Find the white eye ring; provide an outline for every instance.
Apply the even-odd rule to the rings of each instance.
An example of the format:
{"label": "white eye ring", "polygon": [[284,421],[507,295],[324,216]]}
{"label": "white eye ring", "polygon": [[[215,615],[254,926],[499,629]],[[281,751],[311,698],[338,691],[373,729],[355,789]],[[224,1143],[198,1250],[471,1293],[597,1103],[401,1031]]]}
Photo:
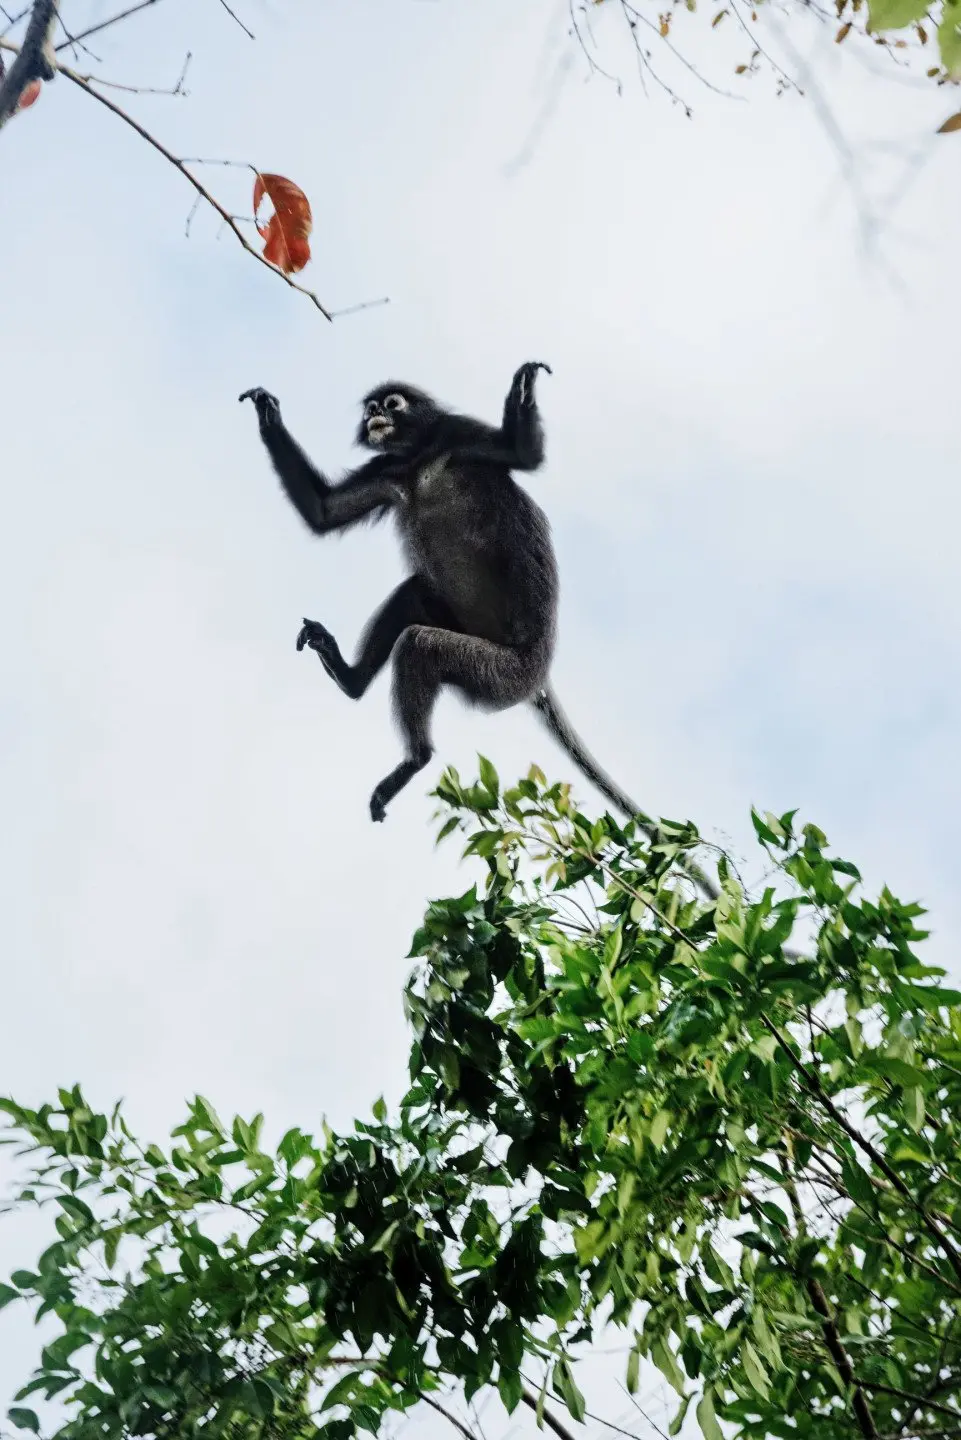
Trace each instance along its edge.
{"label": "white eye ring", "polygon": [[377,402],[373,401],[369,401],[366,405],[364,410],[365,418],[371,418],[379,409]]}
{"label": "white eye ring", "polygon": [[383,403],[383,408],[386,410],[402,411],[407,409],[407,400],[402,394],[391,394],[386,397]]}

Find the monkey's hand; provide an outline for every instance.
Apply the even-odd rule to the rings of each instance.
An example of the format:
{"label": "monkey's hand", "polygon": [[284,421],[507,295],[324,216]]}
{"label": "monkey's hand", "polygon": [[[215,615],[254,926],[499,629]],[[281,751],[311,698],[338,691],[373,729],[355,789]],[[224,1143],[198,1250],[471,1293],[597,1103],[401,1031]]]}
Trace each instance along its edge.
{"label": "monkey's hand", "polygon": [[241,403],[248,399],[252,401],[256,410],[261,431],[281,422],[281,414],[278,400],[271,393],[260,387],[255,387],[238,396]]}
{"label": "monkey's hand", "polygon": [[535,402],[534,390],[536,377],[538,370],[543,370],[552,375],[552,368],[545,362],[526,362],[515,373],[508,398],[508,404],[520,409],[532,407]]}

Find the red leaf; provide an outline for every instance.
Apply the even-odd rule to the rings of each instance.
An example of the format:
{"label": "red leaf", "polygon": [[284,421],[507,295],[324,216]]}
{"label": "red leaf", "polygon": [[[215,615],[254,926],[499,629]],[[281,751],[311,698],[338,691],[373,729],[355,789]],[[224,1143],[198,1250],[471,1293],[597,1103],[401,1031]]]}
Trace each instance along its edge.
{"label": "red leaf", "polygon": [[[302,270],[311,258],[308,238],[312,230],[312,215],[310,205],[304,192],[290,180],[280,175],[257,173],[254,186],[253,207],[258,231],[265,241],[264,258],[287,275]],[[265,224],[256,217],[265,194],[273,204],[274,213]]]}
{"label": "red leaf", "polygon": [[[35,103],[41,92],[43,82],[38,79],[33,79],[25,87],[18,102],[15,113],[27,108]],[[0,82],[5,78],[6,68],[2,52],[0,52]]]}
{"label": "red leaf", "polygon": [[38,79],[34,79],[27,84],[22,93],[17,107],[18,111],[28,108],[34,104],[41,94],[42,86],[42,81]]}

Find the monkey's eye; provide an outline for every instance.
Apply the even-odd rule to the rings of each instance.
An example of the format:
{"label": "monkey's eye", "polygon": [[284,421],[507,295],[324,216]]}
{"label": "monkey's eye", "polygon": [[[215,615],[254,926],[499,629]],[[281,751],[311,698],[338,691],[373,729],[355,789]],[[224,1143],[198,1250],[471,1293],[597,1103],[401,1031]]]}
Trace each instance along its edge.
{"label": "monkey's eye", "polygon": [[366,405],[364,411],[365,418],[369,419],[379,410],[378,402],[370,401]]}
{"label": "monkey's eye", "polygon": [[401,411],[407,409],[407,400],[402,394],[391,394],[385,398],[383,404],[385,411]]}

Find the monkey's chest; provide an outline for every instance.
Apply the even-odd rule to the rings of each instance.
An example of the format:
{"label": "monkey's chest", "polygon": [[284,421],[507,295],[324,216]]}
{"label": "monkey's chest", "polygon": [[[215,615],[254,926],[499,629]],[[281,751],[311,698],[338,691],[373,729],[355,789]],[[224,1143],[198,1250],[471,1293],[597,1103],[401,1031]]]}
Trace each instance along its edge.
{"label": "monkey's chest", "polygon": [[447,456],[423,466],[414,483],[403,526],[407,551],[413,568],[426,577],[465,623],[480,626],[476,633],[484,633],[492,623],[496,630],[499,611],[505,608],[506,597],[498,583],[497,544],[497,519],[485,497],[451,467]]}

